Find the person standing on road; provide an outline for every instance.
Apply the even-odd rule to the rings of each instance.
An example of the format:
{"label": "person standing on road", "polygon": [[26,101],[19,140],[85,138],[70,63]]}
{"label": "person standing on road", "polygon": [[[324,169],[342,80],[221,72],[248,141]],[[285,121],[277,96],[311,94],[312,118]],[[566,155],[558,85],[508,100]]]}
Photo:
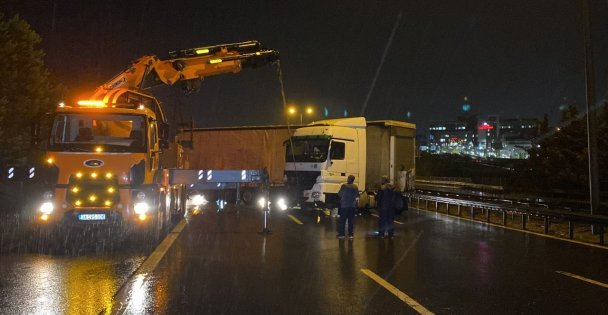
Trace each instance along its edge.
{"label": "person standing on road", "polygon": [[392,238],[394,235],[395,204],[395,198],[397,197],[397,193],[394,188],[390,183],[390,181],[387,176],[383,176],[381,180],[381,188],[378,192],[377,199],[377,206],[379,213],[379,224],[378,237],[384,237],[386,231],[388,233],[388,237]]}
{"label": "person standing on road", "polygon": [[358,187],[354,184],[355,176],[349,175],[346,183],[342,185],[338,193],[340,200],[339,218],[338,227],[338,233],[337,237],[342,240],[345,236],[345,226],[348,221],[348,233],[349,239],[353,239],[354,235],[354,224],[355,210],[357,203],[357,199],[359,194]]}

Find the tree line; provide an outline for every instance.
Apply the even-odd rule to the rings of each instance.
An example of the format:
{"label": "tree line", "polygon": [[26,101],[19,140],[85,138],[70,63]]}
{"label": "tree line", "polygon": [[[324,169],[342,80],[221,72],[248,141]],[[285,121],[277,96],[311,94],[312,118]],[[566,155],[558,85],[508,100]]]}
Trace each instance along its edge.
{"label": "tree line", "polygon": [[17,15],[8,17],[0,11],[0,59],[2,63],[0,70],[0,120],[0,165],[15,165],[32,163],[27,159],[31,159],[32,126],[41,120],[42,116],[56,106],[61,94],[62,87],[53,80],[44,62],[44,53],[39,47],[42,39],[31,27],[28,23]]}

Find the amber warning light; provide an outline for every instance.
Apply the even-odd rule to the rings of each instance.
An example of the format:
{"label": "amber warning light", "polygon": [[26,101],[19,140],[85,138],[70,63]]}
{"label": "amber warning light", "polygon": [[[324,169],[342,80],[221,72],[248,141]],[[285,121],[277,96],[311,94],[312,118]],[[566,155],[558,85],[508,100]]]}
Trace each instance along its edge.
{"label": "amber warning light", "polygon": [[97,100],[80,100],[77,102],[79,106],[84,107],[106,107],[106,105],[103,101]]}

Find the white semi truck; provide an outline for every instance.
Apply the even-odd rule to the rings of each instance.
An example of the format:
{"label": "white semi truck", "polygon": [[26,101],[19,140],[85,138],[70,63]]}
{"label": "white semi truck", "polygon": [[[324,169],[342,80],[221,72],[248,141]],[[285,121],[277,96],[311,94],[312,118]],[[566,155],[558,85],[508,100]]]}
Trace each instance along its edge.
{"label": "white semi truck", "polygon": [[292,193],[292,197],[304,207],[325,208],[333,208],[338,206],[337,192],[350,174],[355,176],[355,183],[360,189],[359,207],[374,206],[374,195],[380,186],[381,176],[388,176],[397,189],[403,192],[414,190],[415,158],[415,124],[392,120],[368,121],[363,117],[354,117],[319,121],[298,129],[286,143],[285,181]]}

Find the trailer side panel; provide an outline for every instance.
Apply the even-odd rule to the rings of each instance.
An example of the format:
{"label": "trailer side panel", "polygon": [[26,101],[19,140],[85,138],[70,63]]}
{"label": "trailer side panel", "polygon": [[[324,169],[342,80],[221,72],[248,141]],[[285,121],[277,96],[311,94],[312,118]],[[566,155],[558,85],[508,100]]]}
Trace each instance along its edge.
{"label": "trailer side panel", "polygon": [[216,129],[204,129],[194,130],[192,140],[194,149],[186,149],[185,153],[191,169],[217,169],[221,170],[244,169],[257,169],[268,168],[270,184],[279,185],[283,183],[283,173],[285,168],[284,141],[288,140],[294,129],[280,128],[255,128],[251,129],[243,128],[233,129],[220,128]]}

